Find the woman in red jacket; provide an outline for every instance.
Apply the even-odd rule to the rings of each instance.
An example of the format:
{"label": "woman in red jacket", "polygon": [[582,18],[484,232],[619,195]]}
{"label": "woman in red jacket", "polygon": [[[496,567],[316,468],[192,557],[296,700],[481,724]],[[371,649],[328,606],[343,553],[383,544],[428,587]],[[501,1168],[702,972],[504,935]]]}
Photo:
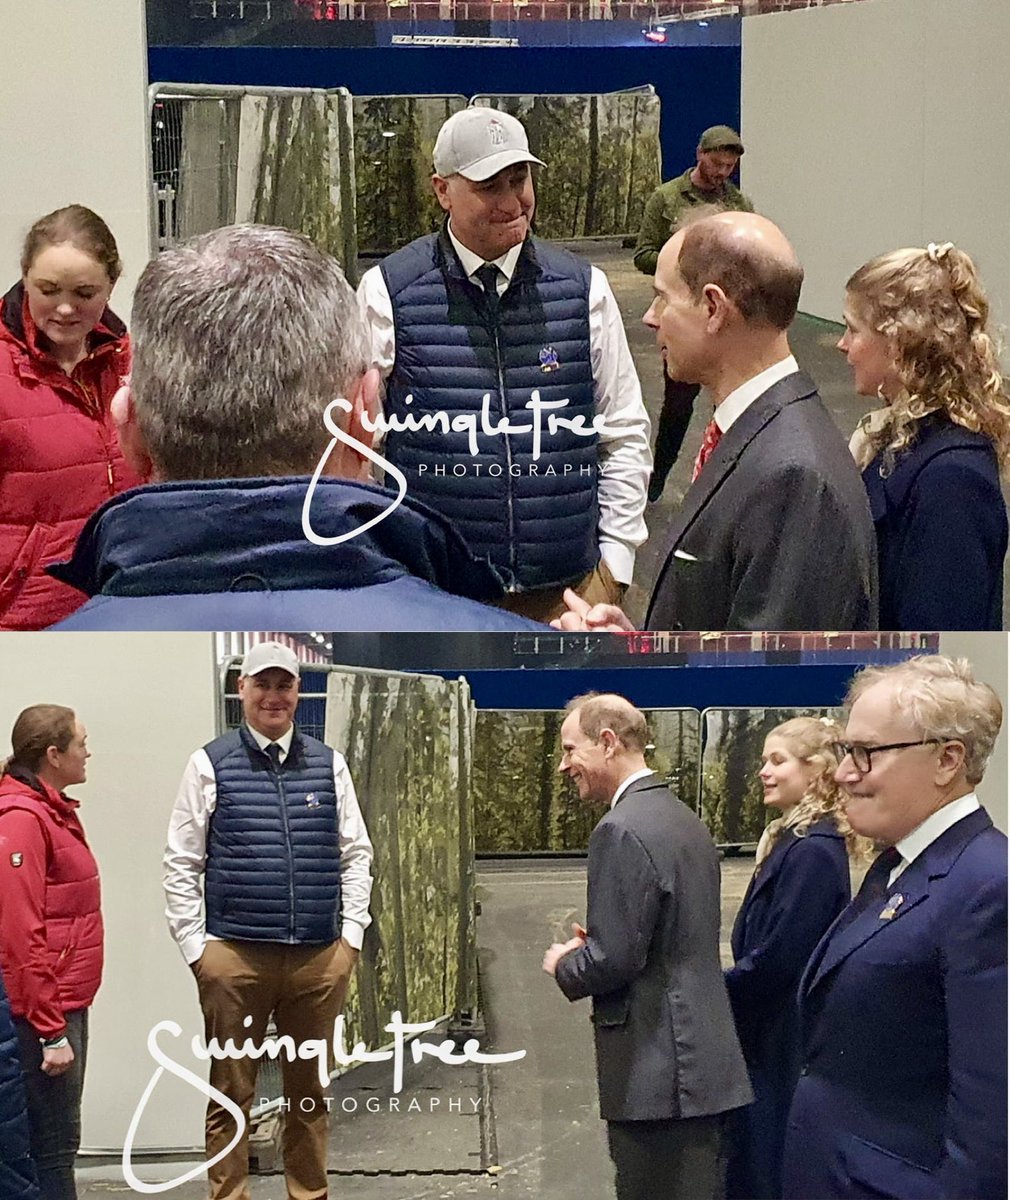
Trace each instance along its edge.
{"label": "woman in red jacket", "polygon": [[104,222],[88,209],[74,204],[39,219],[27,234],[21,259],[22,279],[0,301],[0,629],[39,629],[70,615],[87,597],[44,572],[48,564],[68,558],[85,519],[108,498],[140,481],[122,459],[110,411],[111,400],[129,370],[130,352],[125,326],[106,306],[121,269],[116,243]]}
{"label": "woman in red jacket", "polygon": [[27,1098],[32,1154],[38,1171],[42,1200],[75,1200],[74,1163],[80,1139],[80,1109],[87,1044],[88,1010],[102,980],[103,938],[98,870],[77,815],[78,802],[63,795],[63,788],[86,782],[87,733],[70,708],[39,704],[21,712],[12,730],[12,753],[0,781],[0,963],[16,1027]]}

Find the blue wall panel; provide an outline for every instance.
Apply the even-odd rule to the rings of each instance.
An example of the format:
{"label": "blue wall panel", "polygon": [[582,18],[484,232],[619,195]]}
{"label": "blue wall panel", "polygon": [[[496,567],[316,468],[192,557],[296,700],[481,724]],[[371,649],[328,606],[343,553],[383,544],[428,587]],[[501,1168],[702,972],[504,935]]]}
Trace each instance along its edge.
{"label": "blue wall panel", "polygon": [[435,672],[449,678],[466,676],[478,709],[561,709],[574,695],[591,690],[619,692],[641,708],[689,707],[699,709],[711,707],[828,707],[840,704],[857,667],[852,665],[788,666],[601,668],[529,670],[465,670]]}
{"label": "blue wall panel", "polygon": [[571,93],[608,92],[652,83],[662,100],[661,137],[665,179],[692,165],[698,136],[709,124],[726,123],[740,128],[740,50],[738,46],[645,47],[377,47],[373,48],[215,47],[152,47],[148,55],[151,81],[326,88],[345,86],[354,94],[527,93]]}

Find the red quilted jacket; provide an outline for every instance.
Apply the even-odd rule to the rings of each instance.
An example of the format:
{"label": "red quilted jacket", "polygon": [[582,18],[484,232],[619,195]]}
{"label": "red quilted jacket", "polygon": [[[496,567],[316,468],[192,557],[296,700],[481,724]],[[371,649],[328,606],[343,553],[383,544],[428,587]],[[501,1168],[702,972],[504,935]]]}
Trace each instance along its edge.
{"label": "red quilted jacket", "polygon": [[110,497],[140,482],[123,459],[109,411],[111,400],[130,367],[129,340],[122,322],[108,309],[91,337],[93,349],[69,377],[39,345],[20,282],[4,297],[0,309],[0,629],[23,630],[44,628],[70,614],[87,599],[82,593],[45,575],[44,566],[69,558],[79,532],[88,516]]}
{"label": "red quilted jacket", "polygon": [[79,804],[40,782],[38,791],[23,778],[8,774],[0,778],[0,963],[13,1014],[26,1018],[42,1037],[55,1037],[65,1029],[64,1013],[90,1006],[100,985],[103,965],[103,930],[98,869],[76,813]]}

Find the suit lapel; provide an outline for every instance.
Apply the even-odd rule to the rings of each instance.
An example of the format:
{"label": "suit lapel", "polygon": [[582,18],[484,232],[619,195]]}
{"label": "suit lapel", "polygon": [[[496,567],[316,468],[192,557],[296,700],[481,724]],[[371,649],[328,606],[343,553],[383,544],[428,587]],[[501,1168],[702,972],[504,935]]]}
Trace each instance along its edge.
{"label": "suit lapel", "polygon": [[[670,525],[661,561],[662,565],[652,593],[654,598],[661,593],[664,575],[679,543],[734,469],[738,461],[754,438],[772,421],[785,406],[815,393],[817,387],[804,372],[796,372],[775,384],[755,400],[740,416],[723,436],[697,479],[692,483]],[[649,616],[647,612],[645,626],[649,628]]]}
{"label": "suit lapel", "polygon": [[883,898],[875,901],[849,924],[845,925],[846,909],[827,932],[812,956],[800,984],[801,998],[817,987],[826,976],[861,946],[902,919],[919,904],[928,900],[931,881],[946,875],[966,845],[992,823],[985,810],[980,809],[959,821],[933,842],[888,888]]}

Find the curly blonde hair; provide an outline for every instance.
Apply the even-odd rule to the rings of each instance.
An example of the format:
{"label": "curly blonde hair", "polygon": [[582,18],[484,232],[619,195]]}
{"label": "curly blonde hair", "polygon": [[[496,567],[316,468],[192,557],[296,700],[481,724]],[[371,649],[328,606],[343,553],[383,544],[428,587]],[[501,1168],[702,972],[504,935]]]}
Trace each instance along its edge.
{"label": "curly blonde hair", "polygon": [[919,420],[940,411],[956,424],[991,439],[1002,471],[1010,464],[1010,401],[1000,369],[997,336],[988,329],[989,302],[971,257],[949,243],[939,246],[899,249],[872,259],[857,270],[847,282],[847,296],[855,311],[875,330],[890,340],[894,350],[894,366],[903,388],[891,401],[882,421],[859,425],[863,433],[859,465],[863,469],[883,450],[882,475],[891,474],[897,456],[915,440]]}
{"label": "curly blonde hair", "polygon": [[851,859],[858,860],[867,856],[871,849],[871,843],[854,832],[846,819],[842,806],[843,793],[833,777],[839,765],[832,746],[843,737],[843,729],[831,718],[797,717],[778,725],[766,737],[781,738],[800,761],[815,768],[815,773],[803,798],[791,810],[768,825],[761,843],[758,865],[766,858],[779,838],[789,830],[797,837],[805,836],[811,825],[829,818],[845,839],[846,851]]}

